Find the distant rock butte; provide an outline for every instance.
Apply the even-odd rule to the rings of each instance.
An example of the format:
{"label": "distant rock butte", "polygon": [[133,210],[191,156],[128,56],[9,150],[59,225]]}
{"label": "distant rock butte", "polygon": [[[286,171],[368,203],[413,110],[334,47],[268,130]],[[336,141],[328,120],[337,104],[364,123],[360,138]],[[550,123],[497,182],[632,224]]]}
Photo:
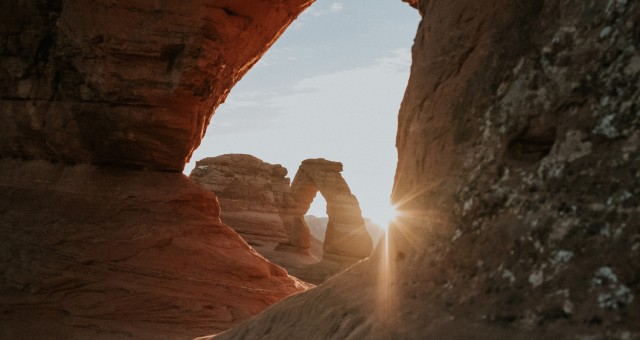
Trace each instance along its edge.
{"label": "distant rock butte", "polygon": [[324,245],[324,254],[360,258],[368,257],[372,249],[372,241],[365,228],[358,202],[340,173],[343,164],[322,159],[303,160],[290,188],[286,169],[280,165],[272,165],[250,155],[238,154],[229,154],[199,160],[189,177],[214,192],[220,201],[222,220],[236,230],[249,242],[255,245],[263,245],[267,242],[279,242],[279,249],[291,249],[307,253],[311,245],[311,237],[304,216],[316,194],[320,192],[327,202],[327,212],[329,216]]}
{"label": "distant rock butte", "polygon": [[0,12],[12,14],[0,21],[0,134],[0,156],[23,157],[75,163],[114,164],[139,168],[181,171],[192,152],[200,143],[214,110],[226,97],[230,89],[260,57],[289,23],[314,0],[244,0],[230,1],[190,0],[168,1],[125,0],[121,1],[26,0],[0,2]]}
{"label": "distant rock butte", "polygon": [[289,194],[289,179],[285,177],[287,173],[286,169],[280,165],[272,165],[250,155],[238,154],[230,154],[216,157],[206,158],[196,162],[196,165],[189,176],[192,180],[215,193],[221,206],[221,219],[235,230],[251,245],[262,245],[267,242],[288,243],[289,237],[280,214],[283,205],[283,201]]}

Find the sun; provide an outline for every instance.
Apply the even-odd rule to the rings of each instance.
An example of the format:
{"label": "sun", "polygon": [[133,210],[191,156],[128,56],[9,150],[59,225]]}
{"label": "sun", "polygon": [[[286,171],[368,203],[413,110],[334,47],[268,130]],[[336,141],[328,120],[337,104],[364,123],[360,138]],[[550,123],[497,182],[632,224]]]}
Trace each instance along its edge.
{"label": "sun", "polygon": [[393,205],[394,204],[390,204],[381,212],[381,216],[383,219],[382,223],[384,224],[382,226],[385,230],[388,229],[390,224],[396,222],[400,214],[398,209],[397,206]]}

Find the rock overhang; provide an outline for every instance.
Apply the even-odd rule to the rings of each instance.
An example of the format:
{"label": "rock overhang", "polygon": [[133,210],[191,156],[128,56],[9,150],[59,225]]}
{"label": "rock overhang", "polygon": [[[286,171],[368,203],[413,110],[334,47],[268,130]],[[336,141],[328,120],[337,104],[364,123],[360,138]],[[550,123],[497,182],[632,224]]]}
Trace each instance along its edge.
{"label": "rock overhang", "polygon": [[58,0],[47,4],[33,4],[29,2],[4,2],[0,7],[3,13],[13,13],[13,20],[4,20],[0,25],[0,35],[4,36],[7,43],[0,46],[0,82],[3,93],[0,99],[0,156],[79,163],[107,164],[145,169],[181,171],[194,149],[199,145],[214,110],[225,98],[230,89],[259,58],[297,15],[314,1],[307,0],[249,1],[213,1],[195,0],[154,3],[136,0],[118,2]]}

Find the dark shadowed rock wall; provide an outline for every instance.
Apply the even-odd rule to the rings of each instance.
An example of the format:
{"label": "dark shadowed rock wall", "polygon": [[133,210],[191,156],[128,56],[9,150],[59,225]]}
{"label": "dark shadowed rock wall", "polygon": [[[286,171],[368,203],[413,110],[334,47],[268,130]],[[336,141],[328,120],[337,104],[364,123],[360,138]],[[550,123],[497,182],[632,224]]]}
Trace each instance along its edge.
{"label": "dark shadowed rock wall", "polygon": [[3,241],[0,245],[0,312],[0,339],[46,338],[150,338],[162,334],[163,338],[183,338],[207,332],[224,330],[288,295],[305,289],[306,285],[287,275],[286,271],[262,258],[229,227],[221,223],[216,213],[219,208],[213,195],[189,180],[182,174],[97,168],[87,165],[68,166],[40,161],[25,162],[5,159],[0,164],[0,215],[0,233]]}
{"label": "dark shadowed rock wall", "polygon": [[233,230],[220,222],[216,197],[179,173],[201,139],[214,109],[223,101],[231,88],[268,48],[290,22],[313,1],[307,0],[232,1],[220,0],[148,1],[2,0],[0,8],[0,238],[0,339],[48,338],[72,339],[181,338],[221,331],[257,313],[281,298],[309,288],[252,250]]}
{"label": "dark shadowed rock wall", "polygon": [[281,302],[256,318],[223,335],[221,339],[261,338],[276,339],[290,334],[317,339],[496,339],[562,338],[573,339],[635,339],[640,337],[640,272],[638,266],[640,255],[640,3],[623,0],[518,2],[502,0],[468,1],[421,0],[417,4],[424,16],[415,39],[410,81],[400,110],[397,143],[399,156],[393,199],[403,214],[390,231],[389,248],[379,247],[374,256],[318,288]]}

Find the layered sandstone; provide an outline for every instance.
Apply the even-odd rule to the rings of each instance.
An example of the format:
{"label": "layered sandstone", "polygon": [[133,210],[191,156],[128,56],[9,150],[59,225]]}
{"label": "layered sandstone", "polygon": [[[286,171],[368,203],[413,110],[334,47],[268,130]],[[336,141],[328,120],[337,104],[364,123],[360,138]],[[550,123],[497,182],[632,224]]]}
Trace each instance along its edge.
{"label": "layered sandstone", "polygon": [[307,287],[259,255],[231,229],[219,221],[216,197],[178,173],[200,142],[214,109],[224,100],[229,90],[266,50],[289,23],[312,1],[308,0],[244,1],[211,0],[157,1],[128,0],[116,1],[1,1],[0,40],[0,234],[0,338],[14,339],[27,338],[182,338],[225,329],[257,313],[276,301]]}
{"label": "layered sandstone", "polygon": [[[319,192],[324,198],[327,203],[327,211],[328,221],[323,248],[325,256],[329,254],[359,258],[364,258],[370,255],[372,248],[372,241],[365,227],[358,201],[349,188],[341,173],[343,169],[342,163],[329,161],[324,159],[309,159],[302,162],[292,183],[291,192],[293,199],[298,205],[291,213],[298,216],[307,230],[308,228],[304,222],[304,215],[308,210],[315,196]],[[295,225],[291,229],[295,230],[299,226]]]}
{"label": "layered sandstone", "polygon": [[2,218],[0,225],[0,266],[3,270],[0,280],[0,339],[40,338],[150,338],[162,333],[162,338],[183,338],[226,329],[288,295],[306,289],[306,285],[287,275],[286,271],[262,258],[231,229],[219,221],[216,197],[178,173],[133,171],[84,165],[68,166],[40,161],[2,160],[0,164],[0,214]]}
{"label": "layered sandstone", "polygon": [[[327,279],[346,269],[362,258],[370,255],[371,239],[365,228],[358,204],[341,175],[342,164],[321,159],[303,161],[294,180],[294,186],[290,187],[286,169],[279,165],[272,165],[250,155],[242,154],[227,154],[221,156],[206,158],[197,162],[189,177],[196,182],[216,195],[220,203],[222,221],[238,232],[261,255],[284,268],[296,277],[313,284],[321,284]],[[327,199],[330,224],[326,221],[322,228],[322,241],[313,238],[305,215],[314,197],[320,189]]]}
{"label": "layered sandstone", "polygon": [[536,339],[545,338],[634,339],[640,337],[640,280],[637,264],[640,260],[640,92],[640,4],[629,0],[516,2],[503,0],[465,1],[419,0],[418,6],[424,15],[415,40],[410,81],[400,111],[397,144],[399,159],[392,198],[404,214],[390,230],[389,248],[378,248],[374,256],[320,287],[277,304],[258,317],[219,337],[223,339],[261,338],[276,339],[292,335],[321,339]]}
{"label": "layered sandstone", "polygon": [[144,0],[92,1],[64,0],[34,1],[2,1],[0,11],[6,14],[0,24],[0,157],[22,157],[67,162],[118,164],[139,168],[180,171],[200,141],[214,110],[225,98],[230,89],[258,59],[282,31],[313,0],[218,0],[214,1],[200,0],[149,2]]}
{"label": "layered sandstone", "polygon": [[215,194],[220,202],[222,220],[236,230],[253,246],[263,246],[273,243],[279,244],[278,249],[308,254],[311,246],[311,235],[304,217],[317,193],[322,194],[327,203],[328,222],[323,247],[324,254],[360,258],[368,257],[372,248],[372,241],[365,227],[357,199],[351,192],[341,173],[343,167],[341,163],[318,159],[310,159],[302,162],[290,187],[286,169],[280,165],[272,165],[250,155],[242,154],[229,154],[199,160],[189,177]]}
{"label": "layered sandstone", "polygon": [[248,242],[252,245],[264,245],[268,243],[287,243],[289,238],[280,214],[283,200],[289,195],[289,180],[286,176],[287,170],[280,165],[272,165],[250,155],[240,154],[229,154],[220,156],[207,158],[197,161],[195,167],[189,177],[197,183],[213,192],[218,198],[221,208],[221,220],[235,230]]}

